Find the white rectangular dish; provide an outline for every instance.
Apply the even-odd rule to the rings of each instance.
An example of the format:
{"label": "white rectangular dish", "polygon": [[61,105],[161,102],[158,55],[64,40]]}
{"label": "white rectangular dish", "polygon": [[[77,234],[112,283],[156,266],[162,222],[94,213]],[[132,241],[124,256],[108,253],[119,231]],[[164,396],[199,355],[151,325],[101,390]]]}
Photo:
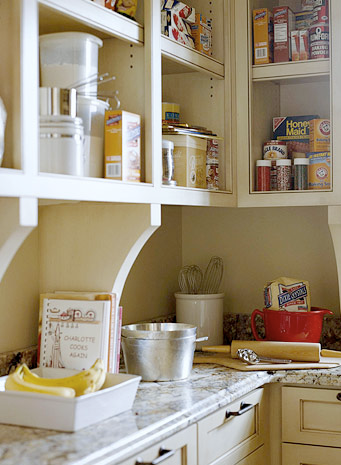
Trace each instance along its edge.
{"label": "white rectangular dish", "polygon": [[[8,376],[0,377],[0,423],[70,432],[76,431],[131,409],[133,404],[141,377],[135,375],[107,373],[106,380],[102,388],[97,392],[73,398],[67,398],[44,394],[14,391],[5,391],[5,383]],[[42,377],[56,378],[73,375],[77,372],[73,370],[40,367],[31,371]]]}

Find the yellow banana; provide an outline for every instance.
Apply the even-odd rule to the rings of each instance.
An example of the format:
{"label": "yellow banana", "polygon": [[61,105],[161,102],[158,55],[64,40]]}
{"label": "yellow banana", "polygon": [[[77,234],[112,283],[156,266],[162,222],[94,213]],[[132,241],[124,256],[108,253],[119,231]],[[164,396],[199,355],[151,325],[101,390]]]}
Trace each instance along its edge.
{"label": "yellow banana", "polygon": [[71,398],[75,396],[75,390],[70,387],[58,386],[45,386],[31,383],[23,379],[23,365],[20,365],[15,371],[8,376],[5,385],[5,390],[9,390],[31,392]]}
{"label": "yellow banana", "polygon": [[101,359],[97,359],[90,369],[82,371],[72,376],[61,378],[45,378],[37,376],[36,374],[31,372],[27,365],[23,364],[23,379],[28,382],[40,386],[68,387],[74,389],[76,396],[79,396],[97,391],[102,387],[106,377],[106,372],[104,368],[104,364]]}

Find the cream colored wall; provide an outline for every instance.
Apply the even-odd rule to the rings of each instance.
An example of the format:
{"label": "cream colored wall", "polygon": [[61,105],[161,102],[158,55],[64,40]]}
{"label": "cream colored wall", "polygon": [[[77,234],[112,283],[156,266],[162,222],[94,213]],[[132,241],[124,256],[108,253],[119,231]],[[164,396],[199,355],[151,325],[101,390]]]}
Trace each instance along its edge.
{"label": "cream colored wall", "polygon": [[153,235],[142,249],[128,276],[121,300],[123,308],[123,323],[128,324],[175,312],[175,303],[174,294],[178,289],[177,275],[182,263],[181,224],[181,207],[162,207],[162,225]]}
{"label": "cream colored wall", "polygon": [[9,266],[0,284],[0,353],[27,347],[36,344],[37,340],[38,314],[37,312],[39,297],[38,260],[38,231],[36,228],[26,239]]}
{"label": "cream colored wall", "polygon": [[222,209],[216,208],[186,208],[183,211],[182,223],[183,231],[182,243],[183,247],[183,264],[197,263],[203,268],[212,255],[219,255],[224,259],[225,271],[221,288],[225,292],[224,311],[235,313],[251,313],[253,309],[263,306],[263,286],[267,281],[283,276],[306,279],[310,282],[312,301],[312,305],[326,307],[339,314],[339,297],[336,264],[332,242],[328,227],[327,207]]}

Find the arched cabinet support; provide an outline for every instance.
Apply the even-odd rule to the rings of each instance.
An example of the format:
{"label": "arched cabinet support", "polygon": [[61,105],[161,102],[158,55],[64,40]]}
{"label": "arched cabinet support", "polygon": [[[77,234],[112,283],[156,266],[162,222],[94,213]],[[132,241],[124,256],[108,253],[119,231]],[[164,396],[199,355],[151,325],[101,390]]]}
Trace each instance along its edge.
{"label": "arched cabinet support", "polygon": [[333,243],[336,261],[337,267],[338,278],[339,290],[340,295],[341,283],[341,206],[328,206],[328,223]]}
{"label": "arched cabinet support", "polygon": [[40,208],[39,235],[40,271],[40,292],[47,292],[56,290],[99,291],[115,291],[119,302],[125,281],[134,262],[141,249],[153,233],[161,224],[161,206],[157,204],[111,204],[79,203],[44,207]]}
{"label": "arched cabinet support", "polygon": [[0,205],[1,224],[0,233],[0,283],[10,263],[18,250],[24,241],[31,232],[38,224],[38,201],[34,198],[0,198]]}

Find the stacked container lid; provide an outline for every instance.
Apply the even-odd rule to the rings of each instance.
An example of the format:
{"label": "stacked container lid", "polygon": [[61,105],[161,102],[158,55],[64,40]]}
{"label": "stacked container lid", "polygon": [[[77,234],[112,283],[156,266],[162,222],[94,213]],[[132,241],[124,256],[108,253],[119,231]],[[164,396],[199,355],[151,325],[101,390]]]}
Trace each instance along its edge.
{"label": "stacked container lid", "polygon": [[[40,171],[79,176],[90,176],[90,144],[85,145],[86,136],[90,137],[89,111],[95,113],[93,106],[94,96],[97,92],[98,58],[98,50],[103,44],[101,39],[89,34],[77,32],[64,32],[40,36],[40,80],[41,84],[40,93]],[[83,96],[80,104],[75,87],[82,83]],[[96,107],[100,109],[104,121],[104,110],[108,105],[100,100]],[[103,166],[103,152],[101,152],[101,166]],[[101,139],[103,145],[103,130]],[[92,110],[88,108],[92,104]],[[86,104],[84,108],[84,98]]]}

